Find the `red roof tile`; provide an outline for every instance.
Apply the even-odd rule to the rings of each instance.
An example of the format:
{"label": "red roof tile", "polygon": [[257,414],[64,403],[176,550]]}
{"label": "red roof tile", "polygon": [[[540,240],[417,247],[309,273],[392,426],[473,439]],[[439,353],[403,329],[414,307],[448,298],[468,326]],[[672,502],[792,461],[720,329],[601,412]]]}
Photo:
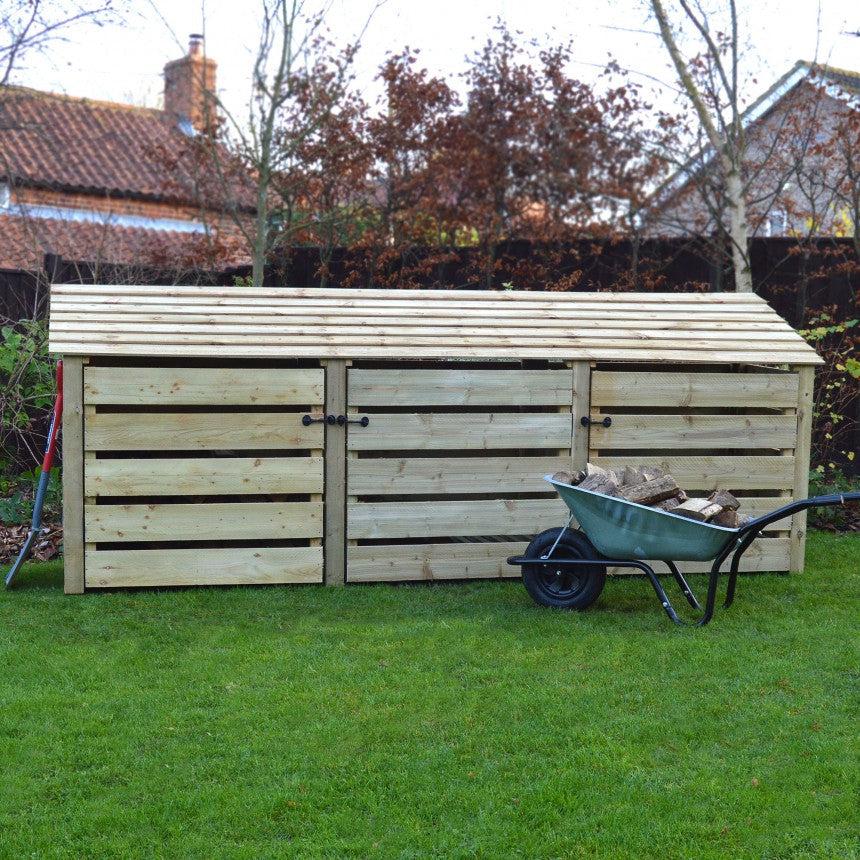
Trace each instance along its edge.
{"label": "red roof tile", "polygon": [[14,182],[31,186],[146,199],[219,208],[239,202],[246,209],[254,204],[248,182],[234,182],[226,198],[213,169],[205,167],[208,156],[201,155],[200,140],[182,132],[173,118],[163,111],[65,96],[17,87],[0,87],[0,169]]}
{"label": "red roof tile", "polygon": [[0,269],[41,270],[45,253],[53,253],[73,261],[148,266],[181,270],[187,268],[215,269],[233,265],[243,265],[249,262],[248,255],[241,242],[224,236],[213,238],[204,235],[58,220],[0,215]]}

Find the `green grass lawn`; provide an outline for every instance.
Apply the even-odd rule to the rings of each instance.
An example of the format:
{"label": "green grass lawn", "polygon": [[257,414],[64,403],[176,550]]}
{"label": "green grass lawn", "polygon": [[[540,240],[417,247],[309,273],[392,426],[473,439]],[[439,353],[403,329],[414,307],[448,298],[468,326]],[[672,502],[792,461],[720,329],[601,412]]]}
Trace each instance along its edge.
{"label": "green grass lawn", "polygon": [[211,589],[114,593],[63,597],[59,564],[32,565],[16,590],[0,596],[0,857],[152,857],[675,857],[828,858],[857,856],[857,637],[860,537],[812,534],[805,575],[742,577],[737,602],[702,631],[672,627],[644,580],[615,579],[591,612],[571,614],[536,608],[518,582],[451,585]]}

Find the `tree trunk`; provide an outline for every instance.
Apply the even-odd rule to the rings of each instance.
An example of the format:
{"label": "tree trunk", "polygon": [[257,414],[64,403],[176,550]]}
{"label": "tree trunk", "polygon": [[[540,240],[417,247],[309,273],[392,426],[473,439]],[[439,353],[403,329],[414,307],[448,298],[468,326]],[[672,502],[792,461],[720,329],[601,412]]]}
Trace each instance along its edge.
{"label": "tree trunk", "polygon": [[252,288],[262,288],[264,280],[266,259],[267,255],[268,234],[267,190],[268,182],[261,177],[257,187],[257,205],[256,209],[252,264]]}
{"label": "tree trunk", "polygon": [[753,292],[753,287],[749,253],[749,235],[743,186],[740,174],[736,164],[726,165],[725,185],[727,204],[729,212],[729,232],[732,248],[732,256],[735,279],[735,291],[740,292]]}

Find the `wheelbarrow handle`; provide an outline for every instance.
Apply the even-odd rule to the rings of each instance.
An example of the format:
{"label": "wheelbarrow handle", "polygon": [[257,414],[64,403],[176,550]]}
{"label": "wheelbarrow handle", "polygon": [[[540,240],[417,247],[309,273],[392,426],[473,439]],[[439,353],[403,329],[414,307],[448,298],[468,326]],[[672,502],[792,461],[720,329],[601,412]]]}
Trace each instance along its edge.
{"label": "wheelbarrow handle", "polygon": [[767,514],[752,520],[740,528],[739,535],[745,535],[751,532],[758,532],[775,522],[799,512],[816,507],[843,505],[847,503],[860,501],[860,492],[848,492],[850,493],[822,495],[794,501]]}

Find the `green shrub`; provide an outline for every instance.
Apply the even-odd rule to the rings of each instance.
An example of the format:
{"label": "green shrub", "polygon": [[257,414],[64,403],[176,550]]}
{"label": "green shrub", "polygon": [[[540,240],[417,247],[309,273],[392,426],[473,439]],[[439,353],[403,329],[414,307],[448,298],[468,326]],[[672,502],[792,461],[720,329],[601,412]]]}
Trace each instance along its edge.
{"label": "green shrub", "polygon": [[[848,477],[837,467],[828,468],[820,465],[810,473],[809,492],[810,496],[826,495],[860,491],[860,476]],[[809,526],[815,528],[823,528],[841,531],[849,529],[857,515],[848,508],[843,506],[812,508],[809,514]]]}
{"label": "green shrub", "polygon": [[[15,525],[29,522],[32,516],[35,492],[35,488],[41,474],[41,466],[32,470],[23,472],[11,477],[0,477],[0,525]],[[62,492],[61,469],[55,465],[51,470],[42,513],[42,522],[60,521],[62,513]]]}
{"label": "green shrub", "polygon": [[41,460],[49,419],[55,396],[55,375],[54,362],[49,358],[47,350],[47,325],[44,321],[23,320],[0,327],[0,463],[5,464],[7,474],[15,475],[32,469]]}

